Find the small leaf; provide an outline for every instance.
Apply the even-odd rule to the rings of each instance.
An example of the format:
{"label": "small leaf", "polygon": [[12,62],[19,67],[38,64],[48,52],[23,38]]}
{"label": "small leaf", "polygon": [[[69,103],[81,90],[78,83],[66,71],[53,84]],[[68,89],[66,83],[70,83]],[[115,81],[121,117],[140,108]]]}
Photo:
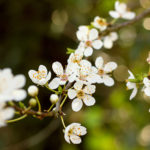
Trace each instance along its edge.
{"label": "small leaf", "polygon": [[70,54],[75,52],[75,50],[74,49],[68,48],[67,47],[67,52],[65,53]]}
{"label": "small leaf", "polygon": [[22,108],[26,108],[27,107],[23,104],[25,103],[19,102],[19,106]]}
{"label": "small leaf", "polygon": [[58,92],[61,94],[63,90],[61,86],[58,87]]}

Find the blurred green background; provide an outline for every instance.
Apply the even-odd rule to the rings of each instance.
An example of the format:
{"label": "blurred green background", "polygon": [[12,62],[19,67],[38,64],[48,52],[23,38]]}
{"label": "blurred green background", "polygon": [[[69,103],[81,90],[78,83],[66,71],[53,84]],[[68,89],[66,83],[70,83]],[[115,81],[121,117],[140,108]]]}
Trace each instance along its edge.
{"label": "blurred green background", "polygon": [[[70,145],[65,142],[62,130],[63,129],[59,119],[47,118],[43,120],[39,120],[30,117],[17,123],[11,124],[4,128],[0,128],[0,150],[150,150],[150,116],[149,111],[150,101],[141,91],[134,100],[129,101],[129,96],[131,91],[127,91],[124,80],[127,78],[127,68],[129,68],[135,73],[148,72],[148,67],[146,60],[150,47],[150,19],[148,16],[146,19],[139,22],[132,26],[119,30],[119,39],[111,50],[106,50],[104,49],[95,53],[90,59],[93,63],[97,56],[101,55],[107,60],[115,60],[119,65],[118,69],[114,72],[114,75],[116,82],[115,86],[111,88],[100,85],[97,86],[97,91],[94,95],[96,99],[96,105],[91,107],[84,107],[81,112],[76,113],[71,110],[71,101],[69,100],[63,110],[66,114],[65,119],[67,124],[74,122],[80,122],[87,127],[88,133],[87,135],[83,137],[83,142],[79,145]],[[27,79],[26,89],[32,83],[28,76],[28,69],[37,69],[40,64],[46,65],[50,71],[52,62],[59,61],[65,65],[68,57],[66,54],[66,47],[76,48],[78,43],[75,34],[79,25],[88,25],[93,19],[97,15],[110,19],[107,11],[114,9],[114,4],[115,0],[60,0],[56,1],[52,0],[0,0],[0,68],[9,67],[13,69],[13,73],[16,74],[21,73],[26,75]],[[150,0],[129,0],[124,2],[128,3],[129,7],[137,13],[139,13],[150,6]],[[40,98],[43,109],[47,109],[50,105],[49,98],[50,93],[46,89],[40,88]],[[27,104],[29,98],[24,102]]]}

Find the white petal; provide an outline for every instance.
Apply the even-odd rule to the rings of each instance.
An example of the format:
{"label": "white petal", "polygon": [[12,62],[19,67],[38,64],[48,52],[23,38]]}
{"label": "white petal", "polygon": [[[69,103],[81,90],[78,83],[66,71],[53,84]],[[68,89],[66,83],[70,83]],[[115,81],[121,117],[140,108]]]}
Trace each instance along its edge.
{"label": "white petal", "polygon": [[47,75],[47,69],[44,65],[40,65],[38,69],[38,71],[43,72]]}
{"label": "white petal", "polygon": [[89,30],[87,26],[80,26],[78,31],[76,33],[78,40],[82,41],[86,41],[87,39],[87,35]]}
{"label": "white petal", "polygon": [[83,86],[83,82],[82,81],[78,81],[74,84],[74,88],[77,90],[81,90]]}
{"label": "white petal", "polygon": [[83,103],[81,99],[76,98],[76,99],[73,100],[72,105],[72,110],[76,112],[80,111],[83,105]]}
{"label": "white petal", "polygon": [[96,87],[95,85],[89,85],[85,86],[86,87],[82,90],[87,94],[91,94],[95,93]]}
{"label": "white petal", "polygon": [[103,68],[103,65],[104,61],[102,57],[97,57],[97,58],[95,62],[95,66],[99,69]]}
{"label": "white petal", "polygon": [[81,142],[81,138],[79,136],[72,134],[71,133],[70,138],[71,142],[74,144],[80,144]]}
{"label": "white petal", "polygon": [[17,88],[21,88],[25,85],[26,79],[24,75],[16,75],[13,80],[13,85],[17,90]]}
{"label": "white petal", "polygon": [[4,108],[6,109],[2,110],[2,112],[0,112],[2,118],[5,120],[11,119],[14,115],[15,111],[13,108],[7,107],[9,108]]}
{"label": "white petal", "polygon": [[55,73],[56,74],[59,76],[63,74],[63,68],[61,63],[59,62],[54,62],[52,65],[53,70]]}
{"label": "white petal", "polygon": [[150,87],[148,87],[144,89],[145,94],[148,96],[150,96]]}
{"label": "white petal", "polygon": [[113,86],[114,84],[114,80],[110,77],[108,75],[104,75],[106,76],[103,76],[103,81],[106,86]]}
{"label": "white petal", "polygon": [[143,80],[143,82],[146,87],[150,87],[150,81],[146,76]]}
{"label": "white petal", "polygon": [[80,63],[80,72],[82,75],[86,75],[90,73],[91,71],[91,66],[92,66],[90,62],[86,60],[82,60]]}
{"label": "white petal", "polygon": [[81,126],[77,126],[77,130],[75,131],[77,131],[77,135],[83,135],[87,134],[87,132],[86,128],[80,125]]}
{"label": "white petal", "polygon": [[99,77],[100,76],[94,73],[90,73],[86,78],[86,79],[89,83],[90,84],[96,83]]}
{"label": "white petal", "polygon": [[136,96],[137,92],[137,88],[134,88],[130,96],[130,100],[131,100]]}
{"label": "white petal", "polygon": [[84,56],[87,57],[91,56],[93,53],[93,48],[89,47],[87,47],[84,52]]}
{"label": "white petal", "polygon": [[129,90],[132,89],[136,88],[136,83],[129,82],[128,81],[126,85]]}
{"label": "white petal", "polygon": [[46,84],[47,82],[48,81],[44,78],[43,78],[39,80],[37,84],[42,86]]}
{"label": "white petal", "polygon": [[34,77],[37,73],[37,71],[33,70],[29,70],[28,74],[31,80],[35,83],[37,83],[38,80]]}
{"label": "white petal", "polygon": [[92,46],[97,50],[101,48],[102,48],[103,44],[104,43],[100,40],[96,40],[92,42]]}
{"label": "white petal", "polygon": [[116,11],[120,14],[121,14],[121,15],[125,13],[127,9],[127,7],[125,3],[122,3],[116,2],[115,7]]}
{"label": "white petal", "polygon": [[116,69],[117,68],[117,64],[114,62],[109,62],[105,65],[104,70],[105,72],[109,73]]}
{"label": "white petal", "polygon": [[84,99],[83,100],[86,106],[90,106],[94,105],[96,101],[95,102],[95,98],[89,95],[85,95]]}
{"label": "white petal", "polygon": [[98,31],[95,29],[91,29],[89,33],[89,39],[90,41],[94,40],[98,38]]}
{"label": "white petal", "polygon": [[75,98],[77,94],[76,90],[70,89],[68,91],[68,96],[70,99],[74,99]]}
{"label": "white petal", "polygon": [[113,18],[118,19],[120,16],[118,12],[114,11],[109,11],[109,15]]}
{"label": "white petal", "polygon": [[48,82],[51,78],[51,72],[49,72],[45,80]]}
{"label": "white petal", "polygon": [[18,90],[13,91],[13,96],[15,101],[20,101],[26,98],[27,95],[25,90],[20,89]]}
{"label": "white petal", "polygon": [[60,83],[60,78],[54,78],[49,84],[49,88],[53,89],[57,89]]}
{"label": "white petal", "polygon": [[129,75],[130,75],[128,79],[135,79],[134,75],[133,74],[129,69],[128,71]]}
{"label": "white petal", "polygon": [[122,17],[123,18],[129,20],[131,20],[135,18],[135,13],[133,12],[127,12],[123,14]]}

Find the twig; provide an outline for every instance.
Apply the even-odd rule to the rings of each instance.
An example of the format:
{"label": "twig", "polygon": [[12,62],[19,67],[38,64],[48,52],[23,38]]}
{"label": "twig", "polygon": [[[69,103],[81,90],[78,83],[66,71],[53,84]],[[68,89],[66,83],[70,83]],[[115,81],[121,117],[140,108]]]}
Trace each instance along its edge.
{"label": "twig", "polygon": [[100,33],[100,36],[104,36],[110,33],[110,32],[118,30],[125,27],[133,24],[144,18],[149,15],[150,15],[150,8],[149,8],[142,13],[137,16],[132,20],[121,23],[120,24],[109,27],[104,31]]}

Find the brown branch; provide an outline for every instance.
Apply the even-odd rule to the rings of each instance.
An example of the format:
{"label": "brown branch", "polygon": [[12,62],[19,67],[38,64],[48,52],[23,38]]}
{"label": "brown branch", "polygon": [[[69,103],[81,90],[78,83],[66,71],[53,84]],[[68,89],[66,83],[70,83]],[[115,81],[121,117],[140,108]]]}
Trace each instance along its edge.
{"label": "brown branch", "polygon": [[35,116],[40,119],[42,119],[46,117],[50,117],[54,116],[55,113],[51,111],[52,112],[41,112],[33,110],[32,109],[28,110],[21,108],[14,104],[10,106],[13,107],[16,111],[20,111],[18,112],[23,115],[24,114]]}
{"label": "brown branch", "polygon": [[133,24],[144,18],[149,15],[150,15],[150,8],[149,8],[142,13],[137,16],[132,20],[131,20],[121,23],[120,24],[108,27],[106,30],[100,33],[100,36],[104,36],[110,33],[111,32],[116,31],[120,29]]}

